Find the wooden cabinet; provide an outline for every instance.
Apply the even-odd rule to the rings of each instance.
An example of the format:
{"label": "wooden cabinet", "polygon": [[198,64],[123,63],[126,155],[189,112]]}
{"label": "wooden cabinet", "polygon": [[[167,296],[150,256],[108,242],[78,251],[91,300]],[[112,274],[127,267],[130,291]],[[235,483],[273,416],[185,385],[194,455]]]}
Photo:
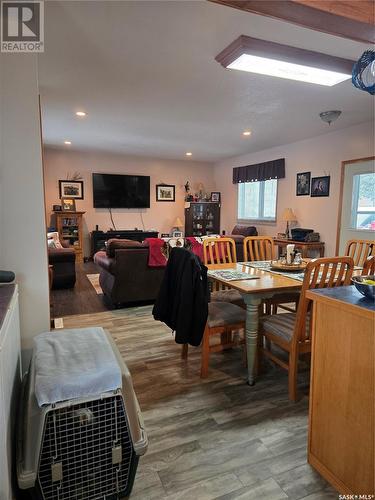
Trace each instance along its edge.
{"label": "wooden cabinet", "polygon": [[313,335],[309,415],[308,462],[342,494],[361,495],[373,495],[375,490],[374,479],[374,385],[375,307],[374,303],[363,298],[352,286],[314,291],[307,291],[306,296],[313,300]]}
{"label": "wooden cabinet", "polygon": [[190,202],[188,207],[185,210],[185,236],[201,236],[213,234],[220,234],[220,203],[208,202]]}
{"label": "wooden cabinet", "polygon": [[75,250],[76,254],[76,262],[81,263],[83,262],[83,214],[86,212],[54,212],[56,217],[56,224],[59,235],[60,240],[68,240]]}

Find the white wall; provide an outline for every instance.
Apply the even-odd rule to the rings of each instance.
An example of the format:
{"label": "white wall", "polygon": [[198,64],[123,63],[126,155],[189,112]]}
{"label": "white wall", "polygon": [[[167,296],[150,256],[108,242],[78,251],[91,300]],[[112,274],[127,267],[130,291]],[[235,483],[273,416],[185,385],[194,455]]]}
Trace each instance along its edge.
{"label": "white wall", "polygon": [[0,54],[1,90],[0,113],[1,118],[0,177],[0,269],[12,270],[16,273],[20,294],[20,316],[23,357],[25,370],[33,336],[49,328],[49,296],[47,251],[46,247],[43,182],[40,129],[38,101],[37,63],[36,56],[29,54]]}
{"label": "white wall", "polygon": [[[374,155],[374,132],[372,123],[364,123],[337,132],[326,129],[327,133],[317,137],[254,153],[236,157],[219,162],[215,165],[214,170],[216,189],[222,193],[222,228],[229,232],[237,221],[237,185],[232,184],[232,168],[285,157],[286,163],[286,178],[279,180],[278,187],[277,213],[278,219],[276,224],[256,224],[259,234],[269,235],[273,236],[285,230],[285,223],[280,220],[283,209],[289,207],[293,208],[298,220],[298,226],[313,229],[321,234],[321,240],[326,243],[326,256],[335,255],[335,250],[341,169],[341,161]],[[310,171],[312,176],[331,175],[330,197],[312,198],[308,196],[296,196],[296,173]]]}
{"label": "white wall", "polygon": [[[101,230],[107,231],[112,225],[109,214],[107,209],[93,209],[92,173],[135,174],[151,176],[150,189],[150,209],[112,209],[113,217],[117,229],[142,229],[141,213],[146,229],[155,229],[160,233],[169,233],[177,216],[184,222],[184,184],[189,181],[192,191],[197,192],[199,183],[203,184],[206,191],[210,192],[214,190],[213,173],[213,164],[188,160],[168,160],[129,156],[109,153],[80,151],[63,148],[56,148],[46,147],[44,151],[44,161],[46,208],[47,223],[51,224],[51,211],[54,204],[60,205],[58,181],[66,179],[67,173],[81,172],[84,183],[84,200],[76,200],[76,209],[84,211],[84,251],[86,256],[90,255],[90,247],[89,234],[98,225]],[[175,202],[156,202],[155,185],[161,183],[176,185]]]}

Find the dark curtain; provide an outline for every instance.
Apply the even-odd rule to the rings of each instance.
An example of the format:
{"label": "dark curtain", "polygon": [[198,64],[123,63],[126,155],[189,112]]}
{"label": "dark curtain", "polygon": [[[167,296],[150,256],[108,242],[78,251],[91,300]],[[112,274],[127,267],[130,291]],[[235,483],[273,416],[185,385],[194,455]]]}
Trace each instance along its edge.
{"label": "dark curtain", "polygon": [[235,184],[245,182],[250,182],[263,181],[271,179],[279,179],[285,177],[285,158],[275,160],[261,163],[257,164],[233,168],[233,183]]}

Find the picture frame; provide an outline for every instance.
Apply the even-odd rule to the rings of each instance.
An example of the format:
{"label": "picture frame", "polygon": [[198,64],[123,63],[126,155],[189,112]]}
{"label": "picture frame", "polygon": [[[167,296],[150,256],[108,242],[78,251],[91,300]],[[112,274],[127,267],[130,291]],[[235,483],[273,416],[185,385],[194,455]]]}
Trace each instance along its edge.
{"label": "picture frame", "polygon": [[221,193],[219,192],[211,192],[210,201],[213,202],[218,202],[216,203],[220,202],[221,197]]}
{"label": "picture frame", "polygon": [[175,185],[160,184],[156,184],[156,201],[161,202],[175,202]]}
{"label": "picture frame", "polygon": [[303,196],[310,195],[311,179],[311,172],[304,172],[300,173],[297,173],[296,178],[296,196]]}
{"label": "picture frame", "polygon": [[172,237],[175,238],[181,238],[183,237],[183,233],[180,231],[173,231],[172,233]]}
{"label": "picture frame", "polygon": [[75,199],[71,198],[61,198],[61,203],[62,211],[65,212],[75,212],[76,210]]}
{"label": "picture frame", "polygon": [[327,197],[329,196],[330,188],[330,176],[320,176],[322,177],[318,177],[312,178],[311,183],[311,197]]}
{"label": "picture frame", "polygon": [[59,180],[59,195],[60,199],[64,198],[77,199],[84,199],[84,185],[83,181],[69,180]]}

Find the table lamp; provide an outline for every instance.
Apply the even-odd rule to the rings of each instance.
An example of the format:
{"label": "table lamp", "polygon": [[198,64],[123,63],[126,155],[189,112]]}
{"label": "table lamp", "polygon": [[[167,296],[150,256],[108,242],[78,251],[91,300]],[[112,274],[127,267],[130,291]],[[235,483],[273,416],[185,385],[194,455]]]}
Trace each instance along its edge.
{"label": "table lamp", "polygon": [[291,208],[285,208],[282,216],[282,220],[286,222],[286,235],[288,239],[290,238],[289,223],[291,222],[295,222],[298,220],[297,219]]}
{"label": "table lamp", "polygon": [[181,232],[180,228],[183,228],[184,224],[183,223],[179,217],[176,217],[175,222],[174,220],[174,225],[172,229],[172,234],[174,237],[176,232],[177,232],[179,237],[182,236],[182,232]]}

